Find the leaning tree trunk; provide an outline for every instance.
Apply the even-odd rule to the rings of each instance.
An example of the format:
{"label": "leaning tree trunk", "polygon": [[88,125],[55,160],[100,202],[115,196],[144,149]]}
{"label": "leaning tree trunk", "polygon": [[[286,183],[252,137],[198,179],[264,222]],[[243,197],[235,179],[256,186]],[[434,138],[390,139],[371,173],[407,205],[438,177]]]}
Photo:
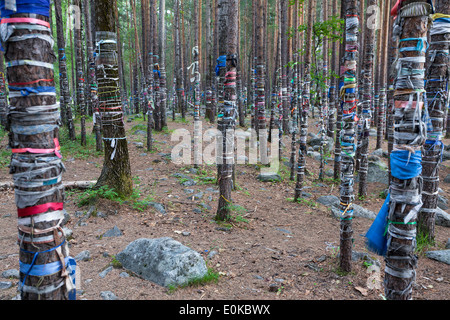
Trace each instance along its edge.
{"label": "leaning tree trunk", "polygon": [[76,139],[76,134],[73,119],[72,111],[70,103],[69,81],[68,80],[67,69],[64,32],[63,27],[63,22],[61,4],[61,0],[55,0],[55,12],[56,22],[57,38],[57,42],[59,57],[59,66],[61,105],[62,119],[65,120],[69,133],[69,139],[73,141]]}
{"label": "leaning tree trunk", "polygon": [[233,181],[232,180],[234,156],[234,132],[237,113],[236,106],[236,81],[238,57],[237,52],[238,26],[238,0],[218,0],[219,14],[219,31],[219,56],[226,56],[226,67],[220,67],[219,75],[220,79],[220,86],[223,86],[223,99],[219,99],[218,128],[222,134],[223,144],[223,160],[219,168],[219,188],[220,194],[216,219],[222,221],[230,219],[231,206],[232,202],[231,195]]}
{"label": "leaning tree trunk", "polygon": [[[428,101],[428,113],[431,120],[431,126],[427,126],[428,130],[423,156],[423,169],[422,173],[423,181],[423,186],[422,199],[423,205],[419,215],[419,232],[426,238],[433,242],[435,237],[435,220],[438,197],[439,181],[439,167],[441,160],[443,147],[444,147],[442,140],[445,124],[445,114],[448,103],[449,60],[448,53],[450,46],[450,23],[448,17],[450,14],[450,3],[447,1],[437,1],[436,8],[433,25],[430,30],[431,41],[428,56],[428,67],[426,73],[426,89]],[[443,15],[448,15],[445,19]]]}
{"label": "leaning tree trunk", "polygon": [[307,148],[307,143],[308,119],[310,107],[311,71],[311,49],[312,37],[313,15],[315,11],[315,1],[310,0],[308,4],[308,23],[306,35],[306,52],[304,58],[303,75],[304,79],[303,88],[303,101],[301,111],[299,109],[301,127],[300,132],[300,144],[298,157],[297,176],[294,198],[295,202],[302,196],[303,186],[305,177]]}
{"label": "leaning tree trunk", "polygon": [[116,30],[114,15],[114,3],[108,0],[100,0],[92,3],[94,12],[96,31],[96,74],[98,85],[99,108],[102,119],[102,127],[105,155],[102,172],[95,187],[107,186],[117,192],[119,196],[124,198],[131,195],[132,191],[132,184],[130,163],[127,140],[125,130],[120,92],[120,82],[118,70]]}
{"label": "leaning tree trunk", "polygon": [[[368,162],[369,139],[369,135],[371,120],[372,89],[373,81],[373,76],[375,36],[376,27],[372,21],[368,19],[373,12],[371,11],[366,13],[366,21],[364,45],[364,57],[363,61],[364,65],[362,101],[362,111],[361,115],[362,121],[362,131],[360,155],[359,176],[359,196],[363,197],[367,196],[367,184]],[[373,8],[378,5],[378,0],[369,0],[368,7]]]}
{"label": "leaning tree trunk", "polygon": [[422,111],[424,103],[424,71],[425,57],[427,45],[427,35],[431,6],[425,1],[406,1],[400,3],[399,15],[396,19],[394,27],[399,38],[398,74],[395,82],[394,103],[395,107],[394,120],[394,141],[393,150],[390,155],[392,178],[390,184],[390,196],[387,235],[387,250],[385,260],[385,295],[387,300],[412,300],[412,288],[416,275],[417,256],[415,255],[417,214],[422,206],[421,194],[422,184],[422,155],[421,150],[426,138],[426,129],[422,119]]}
{"label": "leaning tree trunk", "polygon": [[17,2],[17,11],[11,11],[3,6],[1,14],[3,25],[9,24],[12,33],[3,41],[10,94],[10,145],[13,154],[11,158],[10,171],[13,176],[18,217],[18,228],[20,272],[19,288],[22,300],[60,300],[75,299],[72,281],[69,276],[68,264],[73,260],[69,256],[69,250],[61,223],[64,217],[64,187],[61,179],[64,169],[58,140],[60,121],[60,112],[56,97],[53,66],[55,58],[49,20],[50,0],[35,3],[32,8]]}
{"label": "leaning tree trunk", "polygon": [[352,227],[354,194],[353,187],[354,181],[356,142],[355,132],[357,105],[356,99],[357,74],[359,19],[359,4],[357,0],[347,0],[342,3],[345,8],[345,34],[344,38],[345,52],[342,68],[343,68],[343,85],[340,92],[342,108],[342,119],[340,139],[341,149],[341,173],[340,196],[340,217],[341,221],[340,226],[340,268],[346,272],[350,272],[352,268],[351,261],[352,252],[353,232]]}

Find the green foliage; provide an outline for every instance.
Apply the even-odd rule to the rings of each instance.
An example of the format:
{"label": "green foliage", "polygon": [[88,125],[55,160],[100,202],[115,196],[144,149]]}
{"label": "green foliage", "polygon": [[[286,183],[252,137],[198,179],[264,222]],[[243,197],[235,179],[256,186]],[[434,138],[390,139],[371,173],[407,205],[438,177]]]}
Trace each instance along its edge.
{"label": "green foliage", "polygon": [[220,277],[220,273],[216,271],[209,267],[208,268],[207,273],[204,277],[190,279],[187,283],[184,284],[179,286],[171,285],[168,286],[168,293],[170,294],[181,288],[202,286],[209,283],[217,283]]}
{"label": "green foliage", "polygon": [[91,205],[96,202],[99,198],[102,198],[114,201],[119,201],[121,200],[117,192],[107,186],[103,186],[99,188],[93,188],[95,187],[90,188],[82,193],[83,194],[78,195],[78,205],[79,207],[87,205]]}
{"label": "green foliage", "polygon": [[96,151],[96,143],[95,134],[87,132],[86,135],[86,146],[81,146],[81,136],[79,135],[76,136],[76,140],[74,141],[69,138],[69,130],[65,127],[60,127],[59,139],[61,147],[61,154],[66,158],[84,159],[85,160],[92,156],[99,157],[104,153]]}

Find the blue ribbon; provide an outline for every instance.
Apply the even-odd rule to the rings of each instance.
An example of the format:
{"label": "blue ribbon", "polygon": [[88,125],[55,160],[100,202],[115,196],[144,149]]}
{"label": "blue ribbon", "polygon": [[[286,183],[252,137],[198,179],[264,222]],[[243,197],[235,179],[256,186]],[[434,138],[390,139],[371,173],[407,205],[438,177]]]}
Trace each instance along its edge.
{"label": "blue ribbon", "polygon": [[402,180],[406,180],[411,179],[418,176],[422,174],[422,152],[417,150],[414,154],[406,150],[400,150],[398,151],[393,151],[390,156],[391,169],[391,173],[394,177]]}
{"label": "blue ribbon", "polygon": [[222,67],[226,67],[226,55],[222,55],[224,56],[220,56],[217,60],[217,64],[215,70],[217,77],[219,74],[221,66]]}
{"label": "blue ribbon", "polygon": [[32,93],[56,93],[56,91],[55,87],[15,87],[9,86],[9,89],[13,91],[20,91],[23,96],[27,96]]}
{"label": "blue ribbon", "polygon": [[17,11],[7,10],[6,5],[4,0],[0,2],[0,9],[2,18],[9,18],[12,14],[26,13],[37,14],[49,17],[50,0],[16,0]]}

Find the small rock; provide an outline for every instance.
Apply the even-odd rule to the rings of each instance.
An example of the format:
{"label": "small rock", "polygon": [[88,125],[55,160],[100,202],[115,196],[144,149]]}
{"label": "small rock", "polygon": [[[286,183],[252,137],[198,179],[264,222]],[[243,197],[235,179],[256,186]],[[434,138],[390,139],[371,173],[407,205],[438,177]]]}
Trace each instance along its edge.
{"label": "small rock", "polygon": [[126,272],[122,272],[118,275],[121,276],[119,277],[126,278],[131,276]]}
{"label": "small rock", "polygon": [[105,278],[108,273],[114,269],[112,268],[114,267],[110,266],[109,267],[102,271],[99,275],[100,278]]}
{"label": "small rock", "polygon": [[444,183],[450,183],[450,174],[448,174],[444,179]]}
{"label": "small rock", "polygon": [[280,175],[272,173],[267,173],[269,174],[262,174],[258,175],[257,179],[262,182],[277,182],[282,180]]}
{"label": "small rock", "polygon": [[449,266],[450,264],[450,249],[446,249],[448,250],[444,250],[430,251],[426,252],[426,256],[431,259],[448,264]]}
{"label": "small rock", "polygon": [[207,257],[208,259],[212,259],[214,256],[218,254],[218,252],[214,250],[213,250],[211,251],[210,251]]}
{"label": "small rock", "polygon": [[119,228],[116,226],[113,227],[113,228],[107,231],[103,234],[103,237],[118,237],[123,235]]}
{"label": "small rock", "polygon": [[13,285],[13,283],[9,281],[0,281],[0,290],[5,290],[11,288]]}
{"label": "small rock", "polygon": [[326,206],[331,206],[335,204],[339,203],[339,200],[340,201],[338,197],[333,195],[326,195],[318,198],[317,201],[318,202]]}
{"label": "small rock", "polygon": [[89,261],[90,259],[90,252],[87,250],[80,252],[79,254],[75,256],[75,260],[78,261]]}
{"label": "small rock", "polygon": [[191,194],[194,193],[194,189],[184,189],[183,191],[187,194]]}
{"label": "small rock", "polygon": [[100,295],[103,300],[119,300],[119,299],[113,292],[109,291],[102,291],[100,294]]}
{"label": "small rock", "polygon": [[277,292],[280,288],[280,284],[278,283],[273,283],[269,285],[269,292]]}
{"label": "small rock", "polygon": [[20,272],[16,269],[10,269],[3,272],[2,273],[2,278],[11,279],[20,279]]}

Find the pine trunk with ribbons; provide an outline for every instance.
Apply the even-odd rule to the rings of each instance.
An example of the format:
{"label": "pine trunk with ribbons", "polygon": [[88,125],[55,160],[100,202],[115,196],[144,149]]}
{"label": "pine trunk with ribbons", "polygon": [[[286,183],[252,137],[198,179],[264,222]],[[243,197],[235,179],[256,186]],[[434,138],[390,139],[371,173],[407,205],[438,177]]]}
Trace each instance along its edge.
{"label": "pine trunk with ribbons", "polygon": [[237,54],[237,46],[238,32],[237,28],[238,10],[238,0],[218,0],[219,13],[218,17],[219,21],[218,29],[219,43],[219,53],[221,61],[225,60],[225,68],[221,62],[219,69],[219,94],[218,117],[218,129],[222,133],[223,149],[221,163],[219,166],[219,177],[218,179],[220,196],[218,202],[218,208],[216,216],[216,220],[224,221],[230,219],[232,202],[231,195],[233,180],[232,181],[234,158],[234,133],[236,122],[237,113],[236,102],[236,81],[238,57]]}
{"label": "pine trunk with ribbons", "polygon": [[[376,25],[368,19],[369,15],[373,13],[371,10],[366,16],[365,36],[364,43],[364,57],[363,61],[364,65],[363,82],[361,122],[362,132],[360,151],[360,162],[358,174],[359,174],[359,196],[363,197],[367,196],[367,185],[368,163],[369,136],[371,120],[372,119],[371,108],[373,100],[372,93],[375,44],[375,37]],[[373,8],[378,5],[378,0],[369,0],[368,7]]]}
{"label": "pine trunk with ribbons", "polygon": [[357,117],[356,111],[357,103],[356,90],[357,82],[357,63],[359,56],[358,44],[359,24],[359,1],[355,0],[347,0],[342,3],[345,9],[345,17],[344,57],[341,72],[341,87],[340,92],[342,115],[341,130],[339,138],[341,147],[341,173],[340,196],[340,247],[340,266],[343,271],[350,272],[352,268],[351,261],[353,237],[352,223],[353,215],[353,202],[355,197],[353,188],[354,182],[356,142],[355,128]]}
{"label": "pine trunk with ribbons", "polygon": [[67,61],[65,47],[66,46],[65,42],[63,26],[62,10],[61,5],[61,0],[55,0],[54,4],[55,4],[56,29],[57,33],[57,41],[59,60],[60,86],[61,115],[63,124],[67,126],[69,133],[69,139],[73,141],[76,140],[76,135],[72,111],[70,103],[70,91],[68,78],[67,71]]}
{"label": "pine trunk with ribbons", "polygon": [[117,36],[115,27],[114,10],[114,3],[104,0],[92,2],[94,13],[94,23],[96,27],[96,76],[98,85],[99,110],[101,115],[101,119],[105,154],[102,171],[95,187],[107,186],[117,192],[120,197],[126,197],[131,195],[132,191],[132,184],[130,162],[128,150],[128,146],[123,115],[120,91],[120,84],[117,54]]}
{"label": "pine trunk with ribbons", "polygon": [[[81,145],[84,146],[86,145],[86,112],[85,89],[85,78],[83,68],[84,55],[83,46],[83,38],[82,40],[83,30],[81,20],[81,16],[79,17],[80,25],[74,28],[75,43],[76,69],[77,92],[77,96],[78,110],[80,115],[81,135]],[[81,12],[82,4],[80,0],[74,0],[74,5],[80,8],[80,14]]]}
{"label": "pine trunk with ribbons", "polygon": [[432,16],[433,20],[433,24],[430,29],[430,46],[428,52],[428,66],[426,73],[427,110],[424,110],[428,113],[427,138],[423,152],[423,169],[422,173],[423,181],[423,186],[422,199],[423,205],[419,215],[419,230],[425,237],[433,242],[435,235],[435,220],[439,188],[439,166],[442,158],[442,154],[444,146],[442,140],[445,128],[445,115],[449,100],[448,88],[449,74],[450,22],[450,3],[447,1],[437,1],[435,9],[436,13]]}
{"label": "pine trunk with ribbons", "polygon": [[398,56],[396,69],[397,73],[394,90],[394,138],[393,149],[390,156],[392,178],[390,183],[389,194],[390,198],[387,225],[387,244],[385,274],[385,295],[388,300],[412,300],[412,289],[416,276],[417,257],[414,253],[416,242],[416,230],[417,216],[422,204],[421,196],[423,181],[421,176],[422,170],[422,147],[426,139],[426,127],[422,118],[425,97],[424,80],[426,53],[428,47],[427,36],[431,6],[427,1],[413,1],[405,0],[398,3],[397,10],[393,9],[393,14],[397,15],[394,26],[394,37],[398,37]]}
{"label": "pine trunk with ribbons", "polygon": [[306,164],[307,146],[308,119],[310,110],[311,82],[311,48],[312,36],[313,20],[315,9],[315,1],[310,0],[308,4],[308,22],[306,34],[306,52],[304,57],[303,74],[304,79],[302,92],[303,98],[301,109],[299,112],[301,118],[300,121],[300,143],[298,156],[297,173],[297,177],[294,197],[294,201],[297,201],[302,195],[305,176]]}
{"label": "pine trunk with ribbons", "polygon": [[14,1],[14,6],[1,0],[0,5],[2,19],[1,24],[8,32],[2,35],[10,94],[10,145],[13,154],[11,158],[10,172],[13,176],[18,217],[18,232],[20,275],[19,288],[22,300],[60,300],[75,299],[74,274],[76,262],[70,256],[62,224],[64,217],[64,186],[62,182],[62,175],[65,169],[61,159],[60,148],[58,140],[60,124],[60,112],[56,97],[53,65],[55,58],[53,47],[54,43],[49,22],[50,0],[33,3],[30,7],[26,1]]}

